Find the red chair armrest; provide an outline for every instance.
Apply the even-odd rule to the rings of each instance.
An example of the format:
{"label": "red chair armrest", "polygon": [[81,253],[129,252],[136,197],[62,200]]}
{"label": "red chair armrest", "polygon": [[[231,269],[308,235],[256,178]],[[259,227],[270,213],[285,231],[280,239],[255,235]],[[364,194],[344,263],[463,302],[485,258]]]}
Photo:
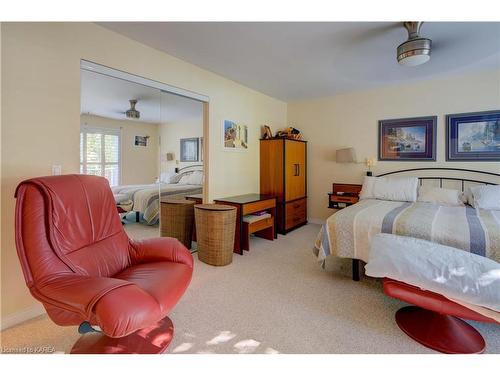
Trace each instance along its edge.
{"label": "red chair armrest", "polygon": [[129,251],[132,264],[148,263],[153,262],[160,262],[164,261],[184,264],[193,269],[193,259],[191,254],[189,251],[181,242],[174,238],[164,237],[159,237],[143,240],[131,240],[130,242]]}

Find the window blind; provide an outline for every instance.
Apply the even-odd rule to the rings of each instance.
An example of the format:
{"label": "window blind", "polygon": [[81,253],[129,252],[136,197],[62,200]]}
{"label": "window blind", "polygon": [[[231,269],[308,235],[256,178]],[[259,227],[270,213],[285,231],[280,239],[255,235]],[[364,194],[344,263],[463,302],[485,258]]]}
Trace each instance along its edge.
{"label": "window blind", "polygon": [[115,186],[120,184],[121,176],[121,131],[118,129],[113,129],[82,127],[80,135],[80,173],[94,175],[102,176],[108,179],[110,186]]}

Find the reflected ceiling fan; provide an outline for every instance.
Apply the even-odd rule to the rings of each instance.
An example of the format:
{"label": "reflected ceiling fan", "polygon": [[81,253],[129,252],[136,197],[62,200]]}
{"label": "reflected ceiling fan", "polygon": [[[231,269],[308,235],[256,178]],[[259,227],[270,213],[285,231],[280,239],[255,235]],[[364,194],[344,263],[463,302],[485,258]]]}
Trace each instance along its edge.
{"label": "reflected ceiling fan", "polygon": [[126,117],[132,119],[139,119],[140,117],[140,113],[135,107],[138,101],[138,99],[129,99],[130,107],[126,112],[121,112],[124,113],[125,113]]}

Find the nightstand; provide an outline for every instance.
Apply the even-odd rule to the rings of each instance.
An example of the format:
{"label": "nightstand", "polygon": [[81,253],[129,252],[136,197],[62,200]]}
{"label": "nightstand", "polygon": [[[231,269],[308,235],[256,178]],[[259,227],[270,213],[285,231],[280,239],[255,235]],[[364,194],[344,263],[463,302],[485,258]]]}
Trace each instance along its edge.
{"label": "nightstand", "polygon": [[355,184],[340,184],[334,183],[332,187],[332,193],[328,193],[329,197],[329,208],[338,209],[344,208],[353,204],[357,203],[359,200],[359,194],[363,185]]}

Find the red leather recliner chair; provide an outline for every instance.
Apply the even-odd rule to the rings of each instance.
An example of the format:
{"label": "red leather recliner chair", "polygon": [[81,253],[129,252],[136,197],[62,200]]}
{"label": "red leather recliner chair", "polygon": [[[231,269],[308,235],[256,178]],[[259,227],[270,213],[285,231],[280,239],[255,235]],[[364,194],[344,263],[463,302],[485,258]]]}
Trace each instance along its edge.
{"label": "red leather recliner chair", "polygon": [[[75,325],[80,326],[79,331],[84,333],[72,349],[72,353],[156,353],[164,351],[172,339],[173,325],[167,315],[183,294],[190,282],[193,269],[193,260],[191,254],[178,240],[171,238],[154,238],[140,241],[130,240],[122,227],[111,190],[105,178],[86,175],[64,175],[30,179],[19,184],[16,191],[16,245],[27,286],[33,296],[43,304],[49,316],[56,324],[64,326]],[[101,329],[96,331],[91,326],[97,326]]]}

